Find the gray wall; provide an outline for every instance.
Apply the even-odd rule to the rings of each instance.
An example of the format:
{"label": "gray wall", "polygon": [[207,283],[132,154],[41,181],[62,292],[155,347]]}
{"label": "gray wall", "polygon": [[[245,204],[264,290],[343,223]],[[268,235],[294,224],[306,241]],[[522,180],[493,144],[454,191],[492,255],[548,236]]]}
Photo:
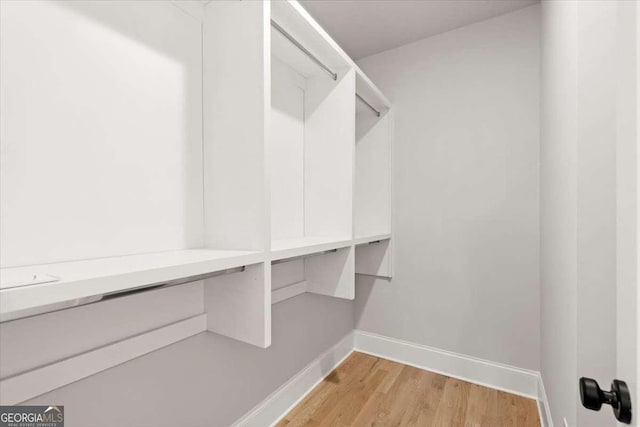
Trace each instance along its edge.
{"label": "gray wall", "polygon": [[534,6],[359,60],[363,69],[393,102],[395,115],[394,181],[394,244],[395,276],[392,283],[365,278],[358,278],[357,299],[357,328],[497,362],[538,370],[539,366],[539,34],[540,7]]}
{"label": "gray wall", "polygon": [[[273,327],[272,346],[265,350],[211,333],[203,333],[103,372],[30,400],[24,404],[52,404],[65,405],[66,426],[71,427],[99,427],[103,426],[142,427],[207,427],[228,426],[261,401],[317,357],[353,330],[351,301],[309,294],[304,294],[273,306]],[[86,324],[91,325],[91,318],[86,318]]]}

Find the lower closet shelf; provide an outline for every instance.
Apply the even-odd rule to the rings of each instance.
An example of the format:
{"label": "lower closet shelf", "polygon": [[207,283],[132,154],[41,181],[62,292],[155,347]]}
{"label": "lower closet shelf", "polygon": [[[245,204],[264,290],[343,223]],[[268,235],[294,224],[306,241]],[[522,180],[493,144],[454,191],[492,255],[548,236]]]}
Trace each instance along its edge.
{"label": "lower closet shelf", "polygon": [[184,250],[105,258],[50,264],[0,269],[0,321],[7,321],[99,301],[104,298],[127,292],[132,292],[171,283],[179,283],[202,279],[219,272],[264,262],[264,253],[251,251],[196,249]]}

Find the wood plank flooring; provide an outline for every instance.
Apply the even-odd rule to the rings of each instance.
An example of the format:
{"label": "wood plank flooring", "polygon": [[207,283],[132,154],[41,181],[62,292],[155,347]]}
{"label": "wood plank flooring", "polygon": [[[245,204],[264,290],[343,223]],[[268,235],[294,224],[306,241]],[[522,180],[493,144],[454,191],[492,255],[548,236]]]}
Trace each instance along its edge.
{"label": "wood plank flooring", "polygon": [[354,352],[340,365],[299,404],[295,407],[278,423],[277,427],[314,426],[333,426],[337,427],[368,426],[382,427],[393,426],[448,427],[452,426],[473,427],[540,427],[536,401],[530,399],[491,389],[361,353]]}

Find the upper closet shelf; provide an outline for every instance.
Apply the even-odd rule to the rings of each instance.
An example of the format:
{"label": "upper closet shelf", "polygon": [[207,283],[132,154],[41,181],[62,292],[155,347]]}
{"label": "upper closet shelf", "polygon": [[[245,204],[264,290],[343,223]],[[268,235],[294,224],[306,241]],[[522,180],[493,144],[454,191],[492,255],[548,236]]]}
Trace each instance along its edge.
{"label": "upper closet shelf", "polygon": [[307,237],[297,238],[277,240],[272,243],[271,260],[274,261],[283,259],[303,256],[325,251],[347,247],[351,246],[352,242],[351,238]]}
{"label": "upper closet shelf", "polygon": [[353,243],[355,245],[359,245],[377,242],[384,240],[388,240],[392,238],[390,232],[385,234],[372,235],[359,237],[354,238]]}
{"label": "upper closet shelf", "polygon": [[265,257],[262,252],[224,250],[190,249],[146,254],[114,257],[59,263],[0,269],[0,321],[6,321],[98,301],[106,297],[144,288],[170,284],[175,281],[184,282],[201,279],[218,272],[263,262]]}

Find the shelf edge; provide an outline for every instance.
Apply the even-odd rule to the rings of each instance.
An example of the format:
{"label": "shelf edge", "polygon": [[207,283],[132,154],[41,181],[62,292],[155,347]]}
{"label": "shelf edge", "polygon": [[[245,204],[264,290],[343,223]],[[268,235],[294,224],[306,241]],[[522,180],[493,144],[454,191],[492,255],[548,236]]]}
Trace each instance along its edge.
{"label": "shelf edge", "polygon": [[384,234],[373,235],[361,237],[357,237],[353,239],[353,245],[356,246],[386,240],[390,240],[392,236],[389,232]]}
{"label": "shelf edge", "polygon": [[271,261],[276,261],[289,258],[308,255],[329,250],[346,248],[352,246],[352,242],[349,238],[344,240],[313,244],[306,246],[301,246],[290,248],[275,250],[271,250]]}
{"label": "shelf edge", "polygon": [[[10,288],[0,290],[0,323],[4,322],[102,301],[104,297],[120,293],[141,291],[189,283],[223,272],[250,265],[258,264],[264,262],[265,256],[262,251],[228,259],[199,261],[199,262],[124,273],[117,273],[107,276],[82,279]],[[115,281],[121,284],[116,288],[110,284]]]}

